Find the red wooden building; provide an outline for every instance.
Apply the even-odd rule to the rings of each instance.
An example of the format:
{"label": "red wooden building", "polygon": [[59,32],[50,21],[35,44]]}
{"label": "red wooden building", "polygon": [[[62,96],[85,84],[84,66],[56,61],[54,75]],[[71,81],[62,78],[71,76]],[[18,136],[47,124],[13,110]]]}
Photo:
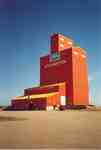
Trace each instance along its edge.
{"label": "red wooden building", "polygon": [[51,36],[50,53],[49,55],[44,56],[40,58],[40,85],[39,87],[35,87],[29,88],[24,90],[24,95],[12,99],[11,104],[13,109],[46,109],[50,110],[56,107],[66,107],[71,106],[69,107],[78,106],[87,106],[89,103],[88,86],[87,55],[87,54],[84,49],[75,46],[74,42],[69,38],[57,33],[56,33]]}

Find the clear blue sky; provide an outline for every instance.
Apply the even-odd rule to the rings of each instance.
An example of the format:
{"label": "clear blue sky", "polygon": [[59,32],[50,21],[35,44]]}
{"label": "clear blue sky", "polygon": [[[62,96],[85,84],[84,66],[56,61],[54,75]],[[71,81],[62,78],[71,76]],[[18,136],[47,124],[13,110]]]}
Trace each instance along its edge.
{"label": "clear blue sky", "polygon": [[15,96],[22,95],[23,93],[23,89],[39,84],[39,57],[48,53],[49,51],[50,34],[54,32],[59,32],[67,36],[69,36],[82,47],[85,48],[88,54],[89,79],[89,83],[91,99],[94,104],[101,105],[101,4],[100,0],[0,0],[0,105],[5,105],[9,103],[11,98]]}

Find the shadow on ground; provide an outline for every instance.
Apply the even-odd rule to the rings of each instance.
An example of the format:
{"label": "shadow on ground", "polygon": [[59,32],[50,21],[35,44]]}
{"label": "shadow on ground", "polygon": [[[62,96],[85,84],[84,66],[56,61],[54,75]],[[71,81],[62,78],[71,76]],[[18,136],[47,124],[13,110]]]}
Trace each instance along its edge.
{"label": "shadow on ground", "polygon": [[4,116],[0,116],[0,122],[5,121],[20,121],[29,120],[26,118],[22,118],[14,117]]}

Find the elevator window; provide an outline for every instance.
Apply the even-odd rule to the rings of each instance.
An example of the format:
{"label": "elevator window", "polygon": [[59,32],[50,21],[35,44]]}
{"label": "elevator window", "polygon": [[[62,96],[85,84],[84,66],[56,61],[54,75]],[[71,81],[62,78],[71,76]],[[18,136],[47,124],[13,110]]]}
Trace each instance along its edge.
{"label": "elevator window", "polygon": [[60,53],[56,52],[56,53],[51,54],[51,61],[59,60],[60,58]]}

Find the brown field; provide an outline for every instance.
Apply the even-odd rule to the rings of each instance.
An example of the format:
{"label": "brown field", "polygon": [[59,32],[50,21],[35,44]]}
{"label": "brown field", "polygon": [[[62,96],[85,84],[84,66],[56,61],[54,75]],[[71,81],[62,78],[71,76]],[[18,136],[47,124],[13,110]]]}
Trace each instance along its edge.
{"label": "brown field", "polygon": [[63,148],[93,148],[98,149],[96,148],[101,148],[101,111],[95,111],[73,110],[69,110],[67,111],[59,111],[55,112],[55,111],[51,112],[43,111],[18,111],[20,112],[12,111],[1,111],[0,114],[0,148],[6,148],[13,149],[18,148],[18,149],[22,148],[26,149],[35,148],[56,148],[54,149]]}

